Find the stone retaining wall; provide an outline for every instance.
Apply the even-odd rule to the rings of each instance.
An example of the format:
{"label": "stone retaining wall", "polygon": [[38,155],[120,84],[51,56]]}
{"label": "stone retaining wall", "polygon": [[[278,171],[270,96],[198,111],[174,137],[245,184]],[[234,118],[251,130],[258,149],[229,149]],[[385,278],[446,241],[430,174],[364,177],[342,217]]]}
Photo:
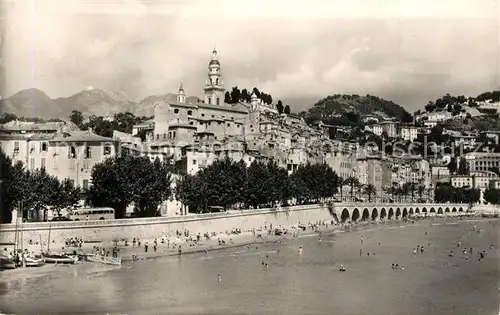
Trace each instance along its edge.
{"label": "stone retaining wall", "polygon": [[72,237],[78,237],[86,241],[110,241],[116,238],[126,238],[131,239],[137,237],[144,239],[156,238],[168,233],[175,234],[176,230],[182,231],[188,229],[192,234],[210,232],[222,232],[236,228],[244,230],[257,229],[269,224],[287,226],[323,220],[333,220],[326,205],[313,204],[289,207],[278,210],[268,209],[249,210],[174,217],[166,217],[144,218],[112,220],[86,221],[51,222],[25,223],[19,224],[16,228],[16,224],[6,224],[0,225],[0,243],[15,242],[16,229],[23,232],[17,234],[22,236],[22,241],[26,244],[31,240],[35,242],[41,239],[42,243],[46,243],[50,235],[50,240],[59,244]]}

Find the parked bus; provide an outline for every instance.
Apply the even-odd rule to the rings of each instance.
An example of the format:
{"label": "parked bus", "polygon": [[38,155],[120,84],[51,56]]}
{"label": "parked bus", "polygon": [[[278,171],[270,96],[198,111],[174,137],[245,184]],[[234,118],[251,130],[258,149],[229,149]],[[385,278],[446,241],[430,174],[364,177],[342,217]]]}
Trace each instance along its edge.
{"label": "parked bus", "polygon": [[72,220],[76,221],[95,220],[106,220],[115,218],[114,209],[109,207],[102,207],[100,208],[83,208],[77,209],[72,211],[72,214],[68,217]]}

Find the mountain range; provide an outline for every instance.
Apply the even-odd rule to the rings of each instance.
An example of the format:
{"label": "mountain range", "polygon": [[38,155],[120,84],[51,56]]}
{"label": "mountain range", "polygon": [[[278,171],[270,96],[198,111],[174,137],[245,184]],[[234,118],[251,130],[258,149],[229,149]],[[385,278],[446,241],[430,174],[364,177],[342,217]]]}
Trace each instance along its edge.
{"label": "mountain range", "polygon": [[[94,115],[99,116],[106,116],[115,114],[121,112],[130,112],[137,116],[154,116],[154,103],[162,100],[172,102],[176,101],[176,94],[171,93],[149,96],[139,102],[134,102],[129,100],[120,93],[116,93],[96,88],[92,88],[80,92],[68,97],[52,99],[42,91],[37,89],[31,89],[23,90],[7,98],[0,100],[0,109],[2,113],[12,113],[19,117],[37,117],[43,119],[50,119],[55,118],[68,119],[74,109],[81,112],[86,116]],[[197,102],[199,97],[191,96],[187,98],[187,102]]]}

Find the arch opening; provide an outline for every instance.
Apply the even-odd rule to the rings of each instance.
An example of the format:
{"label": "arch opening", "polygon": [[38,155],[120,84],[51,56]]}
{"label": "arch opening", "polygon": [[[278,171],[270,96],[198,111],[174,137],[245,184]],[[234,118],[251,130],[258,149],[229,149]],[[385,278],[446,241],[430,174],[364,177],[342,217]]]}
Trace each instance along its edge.
{"label": "arch opening", "polygon": [[450,210],[447,206],[445,209],[445,213],[451,212],[450,211]]}
{"label": "arch opening", "polygon": [[430,209],[430,213],[435,213],[436,212],[434,208],[433,207]]}
{"label": "arch opening", "polygon": [[361,220],[364,221],[369,219],[370,215],[369,211],[366,207],[363,211]]}
{"label": "arch opening", "polygon": [[458,211],[461,212],[463,212],[463,208],[461,206]]}
{"label": "arch opening", "polygon": [[452,212],[457,212],[457,208],[455,207],[453,207],[452,210]]}
{"label": "arch opening", "polygon": [[415,213],[418,214],[420,213],[420,211],[418,207],[415,209]]}
{"label": "arch opening", "polygon": [[397,208],[396,213],[396,219],[397,219],[401,217],[401,212],[400,208]]}
{"label": "arch opening", "polygon": [[375,207],[372,211],[371,219],[374,221],[375,220],[378,218],[378,211]]}
{"label": "arch opening", "polygon": [[440,206],[440,209],[439,207],[437,213],[439,214],[443,214],[443,210]]}
{"label": "arch opening", "polygon": [[341,222],[343,223],[347,222],[350,218],[350,216],[349,212],[347,208],[344,208],[341,214]]}
{"label": "arch opening", "polygon": [[385,208],[382,208],[381,211],[380,218],[381,220],[386,218],[387,214]]}
{"label": "arch opening", "polygon": [[408,216],[408,211],[405,207],[403,210],[402,216],[403,218],[407,218]]}
{"label": "arch opening", "polygon": [[360,214],[358,209],[356,208],[355,208],[352,213],[352,221],[356,222],[360,217]]}
{"label": "arch opening", "polygon": [[388,219],[393,219],[394,215],[394,210],[391,208],[390,207],[388,215]]}
{"label": "arch opening", "polygon": [[427,214],[427,208],[424,207],[422,210],[422,214],[423,213]]}

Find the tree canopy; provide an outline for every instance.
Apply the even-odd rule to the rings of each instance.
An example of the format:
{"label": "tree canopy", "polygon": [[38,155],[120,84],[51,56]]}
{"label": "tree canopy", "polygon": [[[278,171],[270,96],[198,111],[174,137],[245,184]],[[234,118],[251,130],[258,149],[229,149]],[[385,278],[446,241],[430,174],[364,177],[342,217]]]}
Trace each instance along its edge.
{"label": "tree canopy", "polygon": [[170,169],[168,165],[157,160],[152,163],[148,157],[137,157],[126,154],[122,154],[106,160],[94,166],[91,174],[92,180],[92,185],[88,192],[88,200],[95,206],[112,206],[115,210],[116,219],[125,217],[126,207],[133,201],[137,209],[135,213],[139,216],[153,216],[158,215],[158,206],[170,196],[171,192],[171,176]]}
{"label": "tree canopy", "polygon": [[190,212],[207,212],[211,206],[219,206],[228,209],[232,207],[254,208],[263,207],[273,207],[279,204],[286,204],[290,200],[295,199],[299,202],[305,202],[313,200],[319,201],[332,196],[337,192],[339,178],[331,168],[325,164],[309,164],[300,166],[292,175],[288,175],[288,171],[273,162],[266,163],[255,161],[248,167],[242,161],[238,163],[226,158],[216,162],[194,175],[185,175],[176,183],[176,197],[190,208]]}

